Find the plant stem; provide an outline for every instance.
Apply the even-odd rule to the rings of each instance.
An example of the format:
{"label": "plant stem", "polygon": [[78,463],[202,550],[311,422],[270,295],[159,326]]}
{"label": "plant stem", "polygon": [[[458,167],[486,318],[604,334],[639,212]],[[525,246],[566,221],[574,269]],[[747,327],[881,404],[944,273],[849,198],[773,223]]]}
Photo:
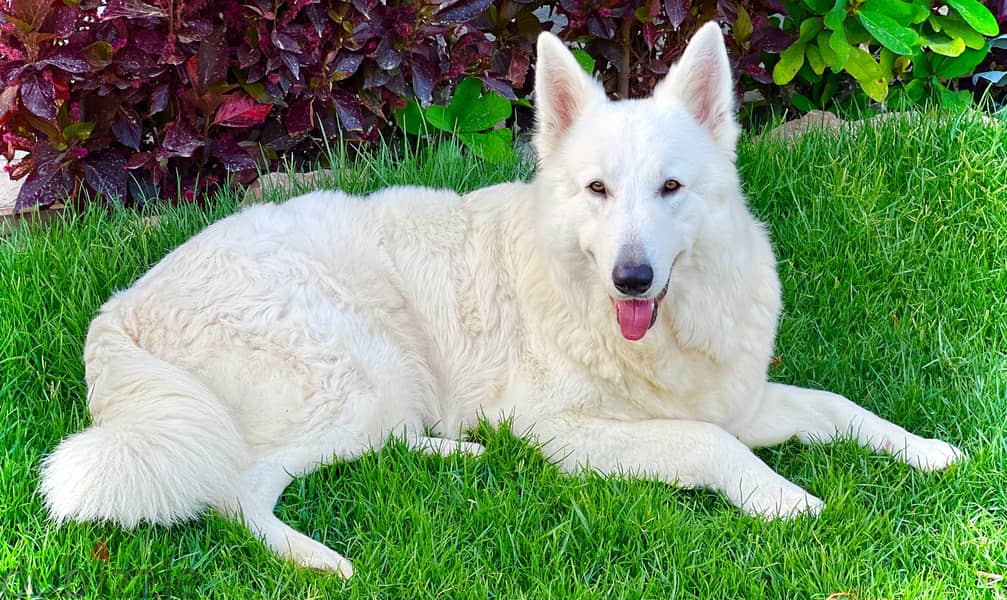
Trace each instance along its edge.
{"label": "plant stem", "polygon": [[618,94],[620,99],[625,99],[629,97],[630,58],[631,48],[631,37],[632,19],[626,18],[622,20],[620,31],[620,39],[623,51],[621,64],[618,76]]}

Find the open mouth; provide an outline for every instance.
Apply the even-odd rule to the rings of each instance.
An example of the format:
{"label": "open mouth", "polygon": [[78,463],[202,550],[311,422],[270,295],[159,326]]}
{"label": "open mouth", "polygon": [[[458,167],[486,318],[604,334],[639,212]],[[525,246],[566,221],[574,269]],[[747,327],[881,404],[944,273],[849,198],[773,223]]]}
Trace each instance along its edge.
{"label": "open mouth", "polygon": [[656,297],[648,299],[612,300],[616,313],[616,317],[622,334],[627,340],[637,341],[643,338],[656,321],[660,303],[667,294],[670,277],[668,281]]}

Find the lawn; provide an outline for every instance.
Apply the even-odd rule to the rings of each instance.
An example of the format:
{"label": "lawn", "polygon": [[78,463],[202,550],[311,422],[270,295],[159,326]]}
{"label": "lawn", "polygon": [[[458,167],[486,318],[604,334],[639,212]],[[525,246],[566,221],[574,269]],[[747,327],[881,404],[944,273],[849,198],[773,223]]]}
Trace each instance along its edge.
{"label": "lawn", "polygon": [[[717,495],[629,479],[563,476],[532,447],[507,431],[482,427],[472,435],[488,448],[482,459],[421,457],[397,443],[352,463],[334,465],[293,483],[276,509],[285,521],[352,558],[357,575],[347,582],[282,563],[240,526],[215,516],[173,528],[147,526],[131,532],[99,524],[51,526],[36,492],[39,459],[64,436],[88,424],[81,352],[88,321],[111,291],[126,286],[171,249],[200,228],[237,208],[235,197],[224,197],[207,212],[185,207],[144,215],[123,211],[109,217],[93,212],[40,229],[24,226],[0,234],[0,439],[6,455],[0,466],[0,597],[5,598],[326,598],[914,598],[1004,598],[1007,592],[1007,504],[1007,130],[966,117],[933,116],[838,135],[810,135],[789,148],[775,142],[743,140],[738,157],[751,207],[768,225],[776,245],[785,303],[772,379],[834,390],[919,434],[944,438],[967,451],[968,461],[938,474],[917,473],[889,457],[871,455],[850,442],[805,448],[794,442],[758,452],[773,468],[827,502],[821,517],[769,522],[745,516]],[[395,162],[387,151],[343,165],[334,182],[356,191],[402,182],[471,188],[529,173],[524,165],[483,165],[446,148]]]}

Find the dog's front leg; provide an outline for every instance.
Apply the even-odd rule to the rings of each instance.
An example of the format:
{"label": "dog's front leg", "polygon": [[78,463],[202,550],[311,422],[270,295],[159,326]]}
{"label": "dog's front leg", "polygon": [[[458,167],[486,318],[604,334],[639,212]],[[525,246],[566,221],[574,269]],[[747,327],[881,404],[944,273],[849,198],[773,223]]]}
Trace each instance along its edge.
{"label": "dog's front leg", "polygon": [[547,421],[536,425],[534,429],[549,456],[558,462],[565,471],[572,471],[586,467],[603,474],[627,473],[686,487],[704,487],[720,491],[733,503],[749,513],[771,518],[796,516],[805,513],[817,514],[823,505],[821,501],[773,471],[736,438],[718,426],[704,422],[660,419],[641,421],[624,421],[576,416]]}
{"label": "dog's front leg", "polygon": [[837,436],[850,435],[862,445],[877,452],[891,454],[915,468],[923,470],[939,470],[958,460],[963,456],[960,450],[938,439],[928,439],[915,435],[859,406],[842,396],[834,393],[767,382],[759,411],[754,418],[741,425],[736,433],[741,441],[752,447],[774,445],[795,436],[804,443],[833,441]]}

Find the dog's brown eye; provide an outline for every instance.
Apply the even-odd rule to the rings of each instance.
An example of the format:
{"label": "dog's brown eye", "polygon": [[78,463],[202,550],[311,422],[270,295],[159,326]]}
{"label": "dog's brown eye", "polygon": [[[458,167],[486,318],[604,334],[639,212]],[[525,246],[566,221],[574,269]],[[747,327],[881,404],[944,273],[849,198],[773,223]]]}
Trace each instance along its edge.
{"label": "dog's brown eye", "polygon": [[588,185],[588,189],[594,193],[600,195],[606,195],[606,190],[605,186],[601,181],[595,180]]}
{"label": "dog's brown eye", "polygon": [[673,193],[679,190],[683,186],[680,182],[674,179],[669,179],[664,182],[662,189],[662,193],[666,194]]}

